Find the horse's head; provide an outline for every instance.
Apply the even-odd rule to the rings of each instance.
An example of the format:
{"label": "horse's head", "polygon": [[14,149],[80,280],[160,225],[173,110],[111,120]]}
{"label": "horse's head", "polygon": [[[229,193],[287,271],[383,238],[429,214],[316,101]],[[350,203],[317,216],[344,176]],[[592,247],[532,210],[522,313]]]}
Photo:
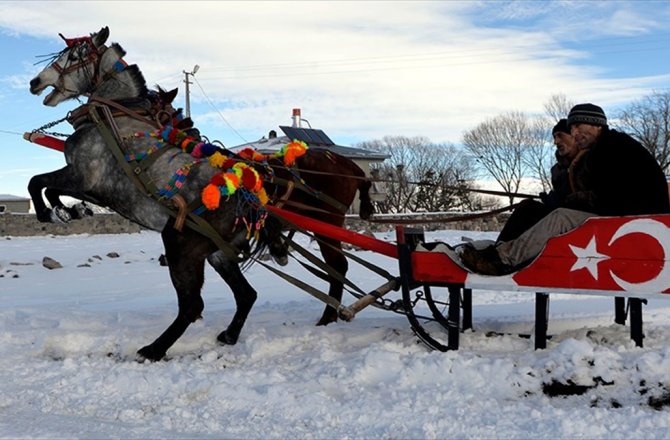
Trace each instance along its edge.
{"label": "horse's head", "polygon": [[109,36],[109,27],[104,27],[98,32],[86,37],[68,39],[61,35],[67,46],[55,56],[52,62],[30,81],[30,90],[32,94],[39,95],[49,86],[53,87],[53,91],[46,96],[43,103],[48,106],[55,106],[64,101],[92,93],[99,84],[108,76],[110,72],[122,70],[126,65],[121,59],[125,53],[118,45],[114,44],[114,50],[108,50],[105,43]]}
{"label": "horse's head", "polygon": [[168,91],[157,85],[157,90],[148,92],[151,108],[151,113],[161,125],[171,125],[178,129],[189,132],[189,136],[199,138],[199,133],[196,135],[193,122],[190,117],[184,117],[181,107],[177,109],[173,107],[172,103],[176,97],[178,92],[178,88]]}

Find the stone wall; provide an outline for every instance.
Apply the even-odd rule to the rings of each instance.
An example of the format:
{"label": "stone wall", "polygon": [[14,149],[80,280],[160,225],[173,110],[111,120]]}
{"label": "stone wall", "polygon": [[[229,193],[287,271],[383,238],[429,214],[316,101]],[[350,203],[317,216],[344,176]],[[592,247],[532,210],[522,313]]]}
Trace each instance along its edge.
{"label": "stone wall", "polygon": [[[75,234],[99,234],[132,233],[138,232],[143,228],[116,214],[98,214],[65,224],[42,223],[38,222],[34,214],[0,213],[0,236],[66,235]],[[407,224],[407,227],[421,228],[428,231],[448,229],[455,230],[490,231],[499,231],[509,214],[505,213],[500,215],[456,222],[440,223],[433,223]],[[346,220],[346,227],[352,231],[379,232],[394,230],[395,226],[392,219],[386,220],[379,218],[380,224],[361,220],[356,216],[348,216]]]}
{"label": "stone wall", "polygon": [[0,236],[19,236],[52,235],[91,234],[104,234],[127,233],[139,232],[141,227],[129,221],[117,214],[98,214],[79,220],[75,220],[66,224],[44,223],[39,222],[34,214],[5,213],[0,215]]}

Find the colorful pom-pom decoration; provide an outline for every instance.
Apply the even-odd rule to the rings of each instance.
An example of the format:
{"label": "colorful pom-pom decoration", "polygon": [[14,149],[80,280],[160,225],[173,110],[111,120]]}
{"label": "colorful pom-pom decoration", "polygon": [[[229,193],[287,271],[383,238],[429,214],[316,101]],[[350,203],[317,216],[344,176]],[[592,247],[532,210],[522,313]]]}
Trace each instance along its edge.
{"label": "colorful pom-pom decoration", "polygon": [[221,194],[219,186],[210,183],[204,188],[202,192],[201,199],[205,207],[209,210],[214,210],[219,207]]}
{"label": "colorful pom-pom decoration", "polygon": [[[260,174],[252,167],[248,165],[243,161],[266,162],[270,159],[281,159],[286,166],[293,166],[298,158],[307,153],[308,147],[306,143],[298,140],[294,140],[285,145],[277,152],[270,155],[264,155],[251,148],[246,148],[240,151],[237,155],[242,158],[242,161],[232,159],[225,155],[222,149],[212,144],[199,141],[189,136],[184,132],[175,128],[171,125],[167,125],[155,133],[136,133],[135,137],[152,137],[157,139],[159,143],[168,143],[177,147],[183,151],[198,159],[206,159],[211,166],[225,171],[215,174],[202,191],[201,198],[206,209],[215,211],[220,205],[221,197],[230,196],[240,189],[253,195],[262,206],[268,203],[269,199],[263,185],[263,180]],[[178,189],[182,182],[175,181],[173,186]]]}

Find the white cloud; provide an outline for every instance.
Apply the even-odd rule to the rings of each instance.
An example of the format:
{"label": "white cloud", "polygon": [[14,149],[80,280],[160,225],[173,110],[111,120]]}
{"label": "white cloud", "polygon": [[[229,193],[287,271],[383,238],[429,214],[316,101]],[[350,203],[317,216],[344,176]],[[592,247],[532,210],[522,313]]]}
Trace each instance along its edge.
{"label": "white cloud", "polygon": [[[243,141],[221,121],[220,114],[236,128],[254,138],[289,120],[291,107],[301,107],[306,118],[335,137],[368,139],[385,135],[424,135],[437,142],[458,142],[463,131],[496,114],[513,109],[539,114],[549,96],[558,92],[574,98],[614,105],[621,100],[638,96],[667,78],[602,79],[599,68],[573,64],[574,60],[585,58],[588,52],[562,48],[554,27],[529,26],[526,30],[501,27],[501,18],[526,22],[544,16],[553,19],[557,10],[572,18],[565,26],[584,26],[577,13],[588,10],[584,3],[558,2],[471,3],[467,2],[240,2],[105,2],[4,2],[0,26],[8,31],[50,37],[56,42],[58,31],[70,37],[85,35],[109,24],[112,41],[119,42],[128,52],[127,61],[139,64],[150,86],[158,82],[165,87],[180,87],[180,99],[184,98],[182,70],[201,65],[196,78],[207,96],[194,84],[192,88],[192,108],[196,122],[229,144]],[[612,3],[604,17],[608,24],[627,23],[631,32],[651,24],[622,5],[620,13]],[[605,4],[595,3],[588,11],[603,13]],[[210,108],[207,99],[214,101],[217,110]],[[477,27],[476,22],[486,21],[487,27]]]}

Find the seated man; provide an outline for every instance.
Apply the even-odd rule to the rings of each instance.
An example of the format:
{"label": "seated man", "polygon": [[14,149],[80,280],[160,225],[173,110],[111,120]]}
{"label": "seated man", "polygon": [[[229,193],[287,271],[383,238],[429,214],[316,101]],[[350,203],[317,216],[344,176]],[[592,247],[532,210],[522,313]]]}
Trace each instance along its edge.
{"label": "seated man", "polygon": [[534,259],[542,250],[550,238],[576,228],[588,218],[595,216],[614,216],[670,213],[670,203],[665,175],[654,157],[638,142],[628,135],[609,128],[602,108],[592,104],[579,104],[572,108],[568,117],[568,125],[582,156],[573,167],[571,178],[573,192],[567,196],[564,206],[553,211],[516,239],[497,243],[482,250],[466,245],[462,247],[460,257],[463,264],[474,272],[489,275],[500,275],[513,272]]}
{"label": "seated man", "polygon": [[567,119],[561,119],[553,128],[552,135],[556,149],[555,154],[557,162],[551,167],[552,190],[548,193],[540,193],[540,201],[529,199],[522,201],[506,222],[496,241],[509,241],[515,239],[524,232],[555,209],[564,205],[565,199],[571,192],[569,176],[569,168],[579,151],[567,125]]}

